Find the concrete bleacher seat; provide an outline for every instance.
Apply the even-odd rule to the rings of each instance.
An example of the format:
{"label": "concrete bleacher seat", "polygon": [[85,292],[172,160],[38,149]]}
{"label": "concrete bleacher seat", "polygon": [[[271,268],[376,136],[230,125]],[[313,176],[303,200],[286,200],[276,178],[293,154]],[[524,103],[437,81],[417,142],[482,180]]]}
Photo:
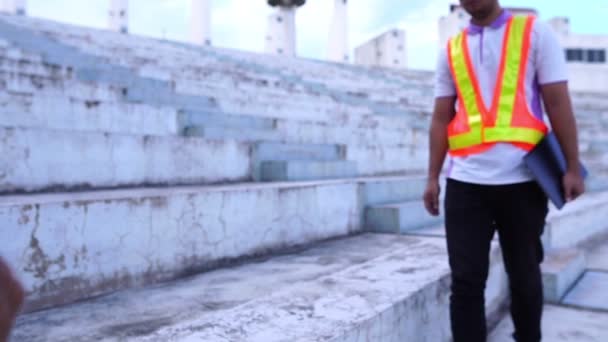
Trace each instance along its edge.
{"label": "concrete bleacher seat", "polygon": [[[374,234],[366,234],[324,243],[303,251],[249,263],[150,288],[121,292],[93,300],[22,317],[17,323],[15,339],[35,342],[45,340],[96,340],[133,339],[145,341],[191,340],[214,341],[360,341],[449,341],[448,295],[449,275],[444,242],[440,239]],[[492,269],[487,293],[489,314],[496,313],[506,294],[500,266],[500,252],[493,248]]]}
{"label": "concrete bleacher seat", "polygon": [[358,195],[359,184],[356,179],[320,182],[252,184],[198,187],[132,189],[71,193],[5,196],[0,197],[0,241],[12,241],[7,245],[3,245],[2,254],[18,269],[28,295],[27,311],[56,305],[90,297],[110,291],[168,280],[216,266],[224,261],[272,252],[329,238],[347,235],[361,231]]}
{"label": "concrete bleacher seat", "polygon": [[0,193],[35,192],[47,190],[88,190],[98,188],[132,187],[148,185],[203,184],[246,181],[251,179],[251,161],[250,145],[233,140],[211,140],[173,136],[157,136],[137,135],[97,132],[83,132],[34,128],[24,128],[0,127],[0,138],[3,142],[0,147],[3,157],[2,161],[3,177],[0,183]]}

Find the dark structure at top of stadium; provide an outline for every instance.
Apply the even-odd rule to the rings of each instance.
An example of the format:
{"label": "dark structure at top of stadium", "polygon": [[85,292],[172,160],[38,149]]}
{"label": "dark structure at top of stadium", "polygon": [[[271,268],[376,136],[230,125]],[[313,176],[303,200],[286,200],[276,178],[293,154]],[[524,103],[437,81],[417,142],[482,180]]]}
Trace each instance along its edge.
{"label": "dark structure at top of stadium", "polygon": [[268,4],[274,7],[279,6],[290,7],[288,6],[298,7],[304,5],[306,2],[306,0],[268,0]]}

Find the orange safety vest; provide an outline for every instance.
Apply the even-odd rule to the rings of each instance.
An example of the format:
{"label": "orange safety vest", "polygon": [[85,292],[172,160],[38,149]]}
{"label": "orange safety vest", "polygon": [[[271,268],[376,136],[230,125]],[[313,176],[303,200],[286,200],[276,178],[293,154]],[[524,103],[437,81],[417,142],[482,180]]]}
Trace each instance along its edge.
{"label": "orange safety vest", "polygon": [[498,142],[508,142],[528,152],[544,137],[548,130],[546,125],[532,114],[526,98],[525,83],[532,28],[535,18],[531,16],[514,16],[508,21],[503,40],[502,55],[491,108],[486,108],[481,93],[479,84],[473,68],[468,47],[466,29],[448,42],[448,52],[450,68],[458,93],[458,106],[456,114],[448,126],[449,153],[453,156],[466,156],[484,152]]}

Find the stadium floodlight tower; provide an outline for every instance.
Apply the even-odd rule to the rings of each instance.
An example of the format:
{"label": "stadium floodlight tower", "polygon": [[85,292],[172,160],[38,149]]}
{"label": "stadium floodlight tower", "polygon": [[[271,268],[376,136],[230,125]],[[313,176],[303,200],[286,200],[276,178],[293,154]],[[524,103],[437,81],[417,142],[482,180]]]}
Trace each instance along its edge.
{"label": "stadium floodlight tower", "polygon": [[25,0],[0,0],[0,10],[11,14],[22,15],[26,15],[27,1]]}
{"label": "stadium floodlight tower", "polygon": [[110,31],[111,30],[122,33],[128,33],[128,12],[129,0],[110,0],[110,6],[108,22]]}
{"label": "stadium floodlight tower", "polygon": [[291,56],[295,56],[296,38],[295,13],[297,8],[305,4],[307,0],[268,0],[268,5],[278,8],[277,12],[269,16],[268,23],[268,32],[266,38],[266,52],[272,54],[284,55]]}
{"label": "stadium floodlight tower", "polygon": [[331,24],[328,45],[328,59],[337,62],[348,62],[349,58],[348,25],[348,6],[347,4],[348,0],[334,0],[334,12]]}
{"label": "stadium floodlight tower", "polygon": [[191,38],[193,43],[200,45],[211,45],[212,38],[211,37],[211,0],[191,0]]}

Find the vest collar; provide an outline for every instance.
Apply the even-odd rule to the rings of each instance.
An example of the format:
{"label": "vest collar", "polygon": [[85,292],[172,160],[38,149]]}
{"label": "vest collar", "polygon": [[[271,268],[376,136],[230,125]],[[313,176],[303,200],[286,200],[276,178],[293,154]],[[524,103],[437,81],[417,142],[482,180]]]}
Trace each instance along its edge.
{"label": "vest collar", "polygon": [[474,24],[470,22],[467,30],[468,34],[473,35],[480,34],[484,28],[489,27],[493,29],[497,29],[501,27],[506,24],[508,20],[513,16],[508,10],[504,9],[503,10],[499,17],[493,22],[487,26],[481,26]]}

